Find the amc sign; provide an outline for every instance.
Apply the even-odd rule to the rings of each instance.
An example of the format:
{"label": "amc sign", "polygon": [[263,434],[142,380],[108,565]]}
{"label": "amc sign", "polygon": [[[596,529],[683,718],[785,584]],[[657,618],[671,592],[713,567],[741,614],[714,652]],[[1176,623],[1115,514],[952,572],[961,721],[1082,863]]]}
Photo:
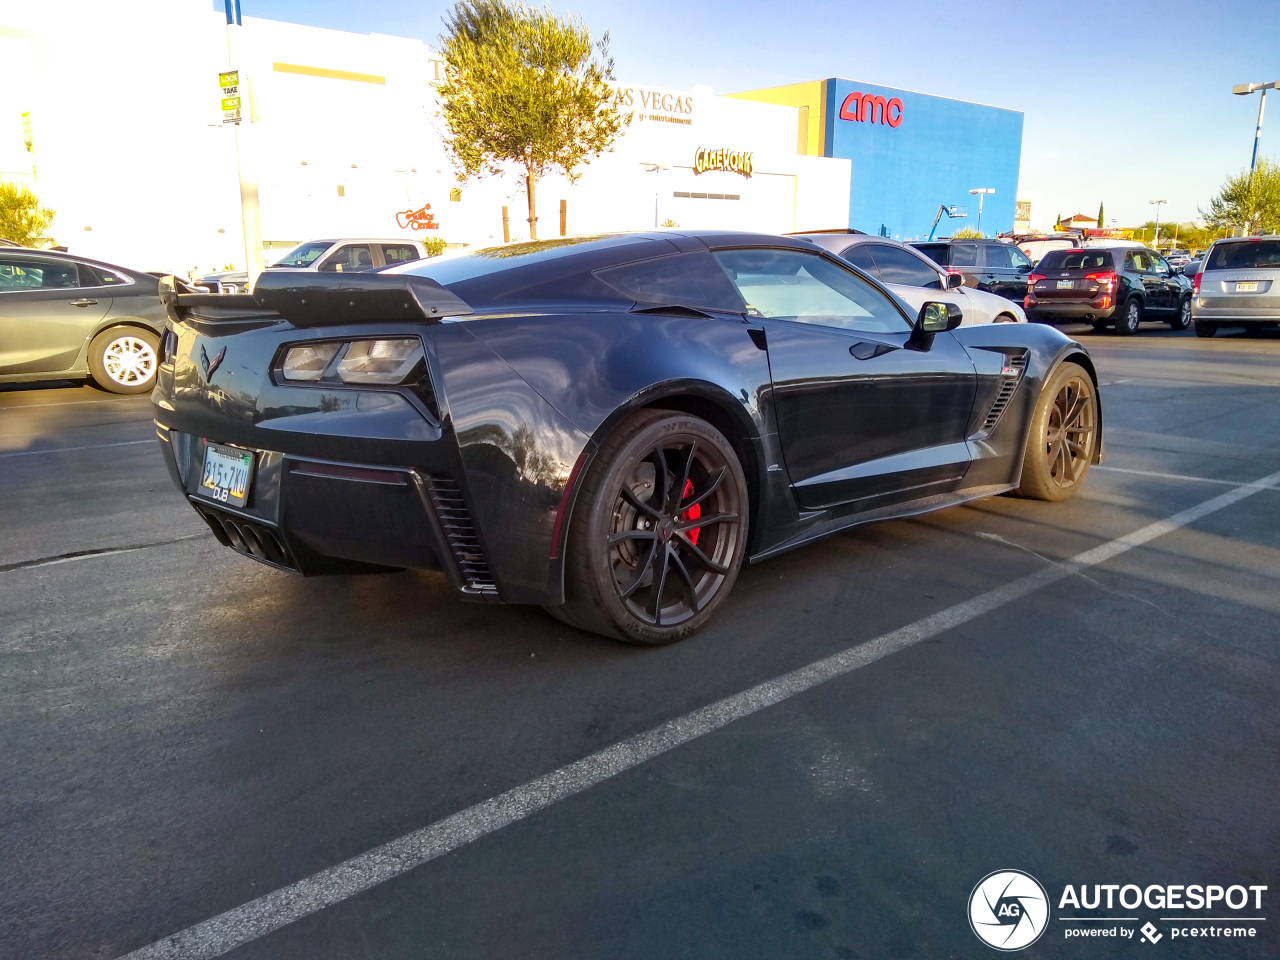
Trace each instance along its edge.
{"label": "amc sign", "polygon": [[883,97],[856,91],[847,96],[843,102],[839,112],[840,119],[848,121],[879,123],[895,128],[901,124],[903,117],[903,102],[897,97],[887,100]]}

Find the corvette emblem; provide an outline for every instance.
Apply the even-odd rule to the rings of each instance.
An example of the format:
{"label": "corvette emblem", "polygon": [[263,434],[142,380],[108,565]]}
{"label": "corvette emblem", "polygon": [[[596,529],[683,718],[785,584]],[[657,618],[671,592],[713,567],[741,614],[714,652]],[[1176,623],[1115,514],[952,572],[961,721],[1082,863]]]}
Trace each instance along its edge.
{"label": "corvette emblem", "polygon": [[226,347],[223,347],[211,360],[203,344],[200,349],[200,359],[204,374],[204,378],[207,384],[222,362],[226,353]]}

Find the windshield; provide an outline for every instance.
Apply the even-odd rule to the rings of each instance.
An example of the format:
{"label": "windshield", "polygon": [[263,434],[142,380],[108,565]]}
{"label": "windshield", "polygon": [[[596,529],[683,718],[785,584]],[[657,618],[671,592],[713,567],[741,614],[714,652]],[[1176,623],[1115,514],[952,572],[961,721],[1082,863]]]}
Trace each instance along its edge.
{"label": "windshield", "polygon": [[306,267],[310,265],[334,244],[330,241],[322,242],[306,242],[299,245],[288,252],[278,260],[268,266],[270,267],[293,268]]}
{"label": "windshield", "polygon": [[1280,267],[1280,239],[1273,239],[1228,243],[1220,243],[1213,249],[1207,268],[1211,270]]}
{"label": "windshield", "polygon": [[1037,265],[1040,270],[1104,270],[1112,268],[1113,261],[1109,251],[1058,250],[1047,252]]}

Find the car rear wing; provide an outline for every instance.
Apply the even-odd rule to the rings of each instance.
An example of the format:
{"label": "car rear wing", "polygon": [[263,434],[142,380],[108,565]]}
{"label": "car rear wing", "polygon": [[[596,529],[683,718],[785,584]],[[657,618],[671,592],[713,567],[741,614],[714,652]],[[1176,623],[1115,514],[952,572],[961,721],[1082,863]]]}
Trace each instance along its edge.
{"label": "car rear wing", "polygon": [[445,316],[466,316],[475,312],[470,305],[430,278],[405,274],[334,274],[303,271],[274,270],[261,274],[251,292],[242,294],[218,294],[195,292],[186,282],[171,276],[160,279],[160,295],[168,315],[175,323],[190,319],[208,322],[282,319],[297,327],[308,327],[404,321],[417,322],[437,322]]}

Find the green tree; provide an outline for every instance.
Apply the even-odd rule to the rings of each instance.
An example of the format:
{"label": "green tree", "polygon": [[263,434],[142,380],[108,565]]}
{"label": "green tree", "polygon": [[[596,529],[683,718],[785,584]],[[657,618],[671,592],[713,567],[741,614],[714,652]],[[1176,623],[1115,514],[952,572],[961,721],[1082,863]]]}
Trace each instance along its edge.
{"label": "green tree", "polygon": [[440,113],[448,128],[447,144],[463,179],[501,173],[512,167],[519,168],[527,193],[531,239],[536,239],[536,180],[557,168],[571,178],[576,170],[607,150],[632,114],[622,112],[614,89],[607,83],[613,79],[613,61],[608,52],[608,32],[594,43],[586,25],[576,15],[560,20],[547,8],[533,8],[503,0],[459,0],[445,18],[446,31],[439,40],[446,67],[446,79],[439,85]]}
{"label": "green tree", "polygon": [[40,206],[38,198],[24,185],[0,182],[0,237],[27,246],[33,246],[50,240],[48,232],[55,215],[54,210]]}
{"label": "green tree", "polygon": [[1104,205],[1101,201],[1100,204],[1097,219],[1097,228],[1100,230],[1105,228],[1104,209]]}
{"label": "green tree", "polygon": [[1242,230],[1246,234],[1280,232],[1280,163],[1273,158],[1259,158],[1255,171],[1244,171],[1226,180],[1218,195],[1210,200],[1209,211],[1200,211],[1211,227]]}
{"label": "green tree", "polygon": [[975,227],[969,226],[965,226],[951,233],[951,239],[976,239],[983,238],[984,234]]}

